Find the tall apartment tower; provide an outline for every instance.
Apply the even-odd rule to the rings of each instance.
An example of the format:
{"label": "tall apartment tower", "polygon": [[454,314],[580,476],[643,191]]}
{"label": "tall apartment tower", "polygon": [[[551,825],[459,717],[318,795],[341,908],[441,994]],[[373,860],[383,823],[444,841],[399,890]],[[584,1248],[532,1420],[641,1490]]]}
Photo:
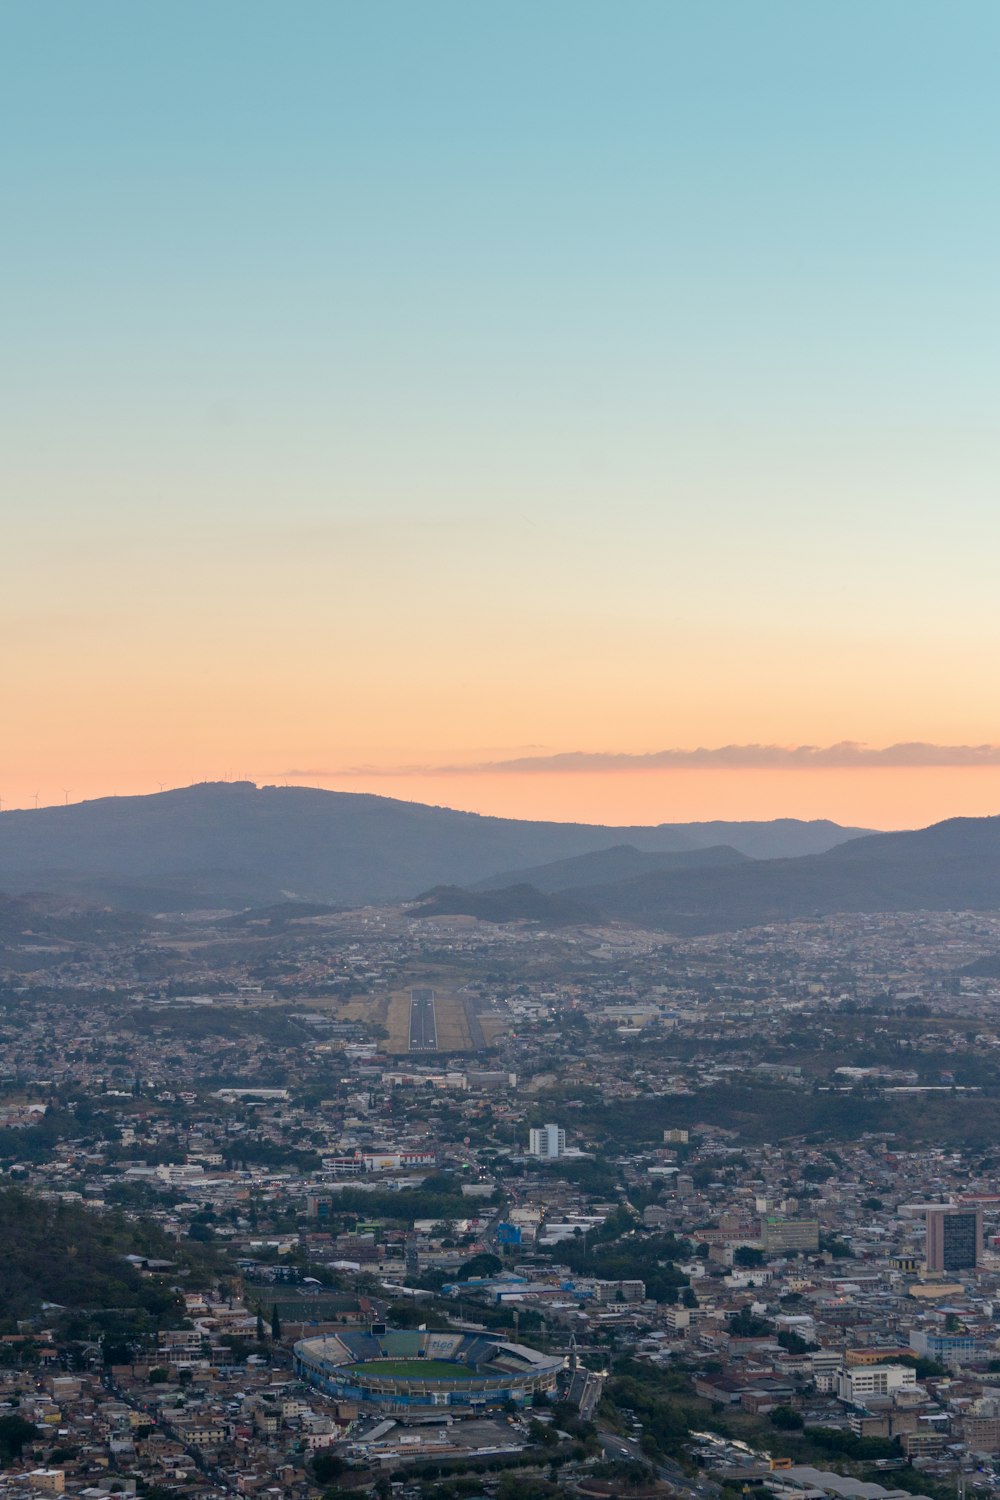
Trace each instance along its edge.
{"label": "tall apartment tower", "polygon": [[819,1221],[815,1219],[790,1219],[775,1215],[763,1215],[761,1221],[761,1238],[765,1252],[774,1253],[790,1250],[815,1253],[819,1247]]}
{"label": "tall apartment tower", "polygon": [[542,1158],[556,1158],[565,1154],[566,1140],[565,1130],[554,1123],[550,1123],[538,1128],[532,1128],[529,1133],[529,1144],[528,1151],[530,1155]]}
{"label": "tall apartment tower", "polygon": [[975,1268],[980,1262],[983,1239],[982,1208],[933,1207],[928,1209],[926,1217],[926,1268],[928,1272],[949,1272]]}

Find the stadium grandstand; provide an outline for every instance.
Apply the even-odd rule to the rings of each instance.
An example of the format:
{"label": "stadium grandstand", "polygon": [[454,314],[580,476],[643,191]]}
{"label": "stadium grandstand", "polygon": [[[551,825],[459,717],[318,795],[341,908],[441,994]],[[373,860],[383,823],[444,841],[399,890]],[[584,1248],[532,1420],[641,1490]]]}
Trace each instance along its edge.
{"label": "stadium grandstand", "polygon": [[390,1330],[380,1333],[347,1331],[300,1340],[294,1345],[295,1372],[303,1379],[330,1395],[402,1416],[417,1409],[448,1407],[455,1414],[475,1414],[513,1402],[520,1407],[529,1404],[534,1393],[552,1391],[564,1366],[563,1356],[554,1356],[489,1335],[423,1331]]}

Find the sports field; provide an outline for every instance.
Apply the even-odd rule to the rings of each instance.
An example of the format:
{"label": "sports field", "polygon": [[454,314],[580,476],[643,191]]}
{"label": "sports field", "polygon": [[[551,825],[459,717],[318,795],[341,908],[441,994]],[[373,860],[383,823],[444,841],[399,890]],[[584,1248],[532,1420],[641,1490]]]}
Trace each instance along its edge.
{"label": "sports field", "polygon": [[338,1373],[345,1371],[353,1374],[378,1378],[448,1380],[458,1380],[472,1378],[479,1373],[476,1369],[453,1361],[426,1359],[396,1360],[380,1360],[339,1367]]}

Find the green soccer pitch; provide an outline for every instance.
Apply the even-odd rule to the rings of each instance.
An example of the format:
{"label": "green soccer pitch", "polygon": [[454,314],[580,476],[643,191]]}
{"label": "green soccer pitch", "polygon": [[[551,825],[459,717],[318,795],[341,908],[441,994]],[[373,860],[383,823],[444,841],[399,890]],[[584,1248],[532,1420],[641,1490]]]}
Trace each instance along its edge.
{"label": "green soccer pitch", "polygon": [[474,1368],[452,1361],[428,1359],[394,1360],[378,1359],[340,1367],[341,1372],[376,1379],[420,1379],[436,1381],[449,1380],[460,1380],[474,1378],[479,1372]]}

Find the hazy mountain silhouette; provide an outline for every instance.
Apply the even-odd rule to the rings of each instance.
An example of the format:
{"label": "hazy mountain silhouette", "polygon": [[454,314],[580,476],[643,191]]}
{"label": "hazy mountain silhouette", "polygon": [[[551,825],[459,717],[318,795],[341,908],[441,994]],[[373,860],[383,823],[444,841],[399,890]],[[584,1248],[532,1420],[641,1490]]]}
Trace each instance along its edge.
{"label": "hazy mountain silhouette", "polygon": [[1000,816],[974,818],[968,817],[951,818],[918,830],[868,834],[860,838],[841,841],[835,852],[838,858],[867,861],[973,859],[977,857],[995,858],[1000,847]]}
{"label": "hazy mountain silhouette", "polygon": [[256,787],[251,783],[208,783],[148,796],[108,798],[62,807],[0,813],[0,889],[61,891],[142,911],[277,903],[288,897],[345,906],[396,900],[437,885],[470,885],[500,871],[542,865],[626,842],[642,852],[688,851],[723,842],[748,855],[813,853],[864,832],[827,822],[715,823],[627,827],[506,820],[375,796],[296,787]]}
{"label": "hazy mountain silhouette", "polygon": [[836,913],[935,910],[983,910],[1000,908],[1000,816],[981,819],[954,819],[914,832],[872,835],[843,844],[821,855],[787,860],[767,860],[703,869],[660,871],[627,880],[571,889],[573,897],[601,911],[606,917],[656,929],[692,934]]}
{"label": "hazy mountain silhouette", "polygon": [[588,905],[574,899],[571,894],[545,894],[529,884],[515,884],[496,891],[471,891],[452,886],[439,887],[425,894],[411,910],[413,915],[424,917],[466,915],[490,922],[532,921],[546,927],[556,927],[591,923],[600,920],[599,913]]}
{"label": "hazy mountain silhouette", "polygon": [[659,871],[681,871],[747,862],[749,856],[728,845],[713,845],[703,849],[660,853],[644,852],[627,843],[524,870],[505,872],[471,886],[472,891],[497,891],[517,885],[530,885],[539,891],[549,893],[614,883]]}
{"label": "hazy mountain silhouette", "polygon": [[49,939],[74,943],[94,939],[129,937],[148,930],[152,924],[148,918],[136,914],[80,902],[46,893],[32,893],[16,897],[0,894],[0,944],[23,941],[42,943]]}
{"label": "hazy mountain silhouette", "polygon": [[[0,813],[0,889],[22,894],[43,889],[79,901],[107,902],[133,911],[278,905],[292,901],[342,906],[412,899],[418,891],[432,891],[425,905],[503,920],[619,920],[677,933],[699,933],[831,913],[1000,908],[1000,818],[954,819],[914,832],[862,835],[829,823],[695,824],[629,828],[506,820],[366,795],[236,784],[207,784],[145,797],[114,798],[63,807]],[[17,906],[5,912],[13,930],[27,915]],[[62,920],[93,922],[95,913],[80,918],[57,906]],[[770,849],[787,858],[749,858]]]}

